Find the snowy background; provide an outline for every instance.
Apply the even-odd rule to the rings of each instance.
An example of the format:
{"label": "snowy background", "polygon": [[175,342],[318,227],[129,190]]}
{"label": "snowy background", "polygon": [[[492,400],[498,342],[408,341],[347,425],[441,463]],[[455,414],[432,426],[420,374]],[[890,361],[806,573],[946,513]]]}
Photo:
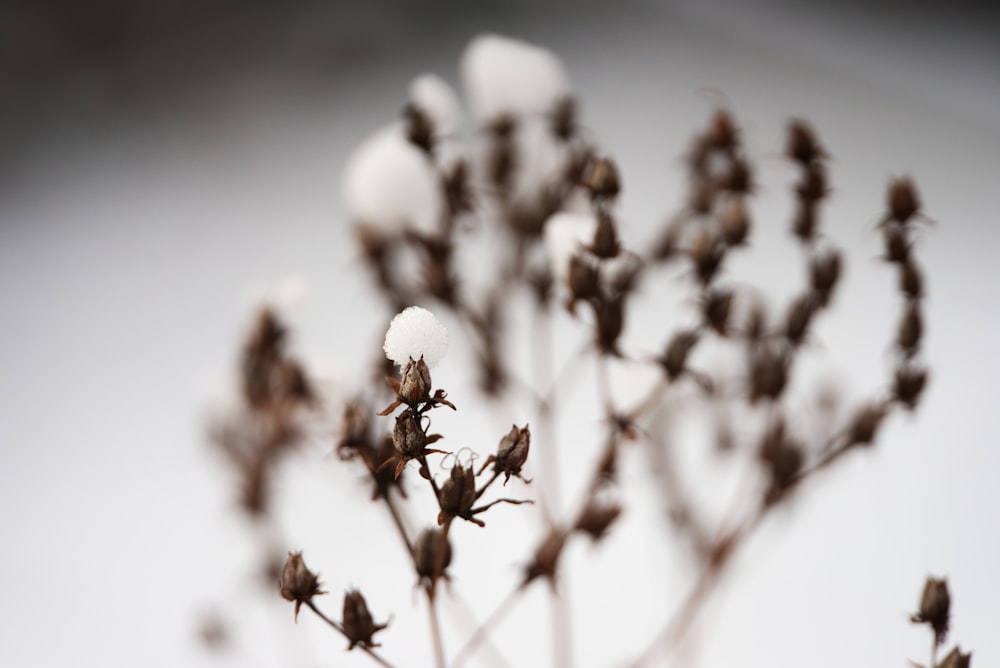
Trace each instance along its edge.
{"label": "snowy background", "polygon": [[[293,627],[288,604],[263,594],[253,578],[252,537],[232,507],[231,485],[204,441],[204,416],[223,388],[255,299],[289,274],[303,274],[312,286],[311,300],[293,315],[297,351],[336,377],[351,377],[387,324],[370,300],[339,200],[341,169],[352,147],[397,114],[411,78],[430,70],[458,85],[457,60],[469,38],[488,29],[548,46],[563,58],[581,101],[584,122],[621,165],[625,187],[621,211],[625,239],[642,240],[676,206],[683,181],[679,156],[720,99],[736,113],[761,174],[756,249],[741,267],[779,292],[801,261],[784,239],[793,171],[778,157],[788,116],[810,118],[834,157],[826,229],[851,260],[833,314],[819,331],[853,397],[883,382],[898,304],[894,276],[878,261],[874,226],[890,176],[912,174],[937,225],[922,235],[918,251],[929,283],[926,350],[933,380],[916,420],[892,419],[878,448],[851,458],[770,523],[742,556],[699,627],[699,666],[905,665],[906,659],[927,660],[926,632],[907,623],[926,574],[948,575],[953,598],[953,638],[975,650],[975,665],[995,665],[1000,655],[1000,545],[996,403],[1000,388],[996,197],[1000,148],[1000,54],[997,19],[987,14],[890,2],[875,12],[862,2],[828,11],[821,3],[405,3],[348,7],[326,3],[7,4],[0,18],[5,103],[0,111],[0,530],[4,596],[0,608],[0,664],[8,666],[367,665],[367,657],[342,654],[343,642],[306,617]],[[431,655],[418,598],[397,584],[373,582],[372,560],[406,571],[398,546],[358,540],[356,526],[386,521],[377,508],[357,507],[358,479],[316,444],[294,460],[286,474],[285,533],[334,591],[360,585],[379,618],[393,610],[398,623],[382,637],[387,658],[416,666]],[[625,526],[606,548],[570,554],[579,665],[607,666],[630,656],[634,638],[649,637],[685,586],[668,544]],[[547,603],[539,586],[499,635],[512,639],[504,652],[514,665],[548,664]],[[508,588],[522,555],[497,549],[497,563],[484,583],[461,582],[483,617]],[[215,657],[196,644],[197,621],[211,610],[232,624],[240,649]],[[639,552],[651,580],[613,567]],[[445,359],[434,379],[444,386],[462,374]],[[503,509],[496,511],[497,534],[519,527]]]}

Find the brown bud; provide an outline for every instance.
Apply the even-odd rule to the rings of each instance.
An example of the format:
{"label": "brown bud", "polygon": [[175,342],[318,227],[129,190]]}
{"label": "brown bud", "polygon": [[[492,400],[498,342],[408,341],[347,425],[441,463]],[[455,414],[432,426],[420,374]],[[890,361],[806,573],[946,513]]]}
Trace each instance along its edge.
{"label": "brown bud", "polygon": [[445,539],[442,531],[435,528],[427,528],[419,536],[414,547],[416,555],[416,567],[418,576],[432,580],[438,575],[443,575],[450,564],[452,559],[452,549],[449,541]]}
{"label": "brown bud", "polygon": [[371,639],[375,633],[386,628],[388,623],[375,624],[363,596],[358,590],[351,590],[345,593],[343,605],[343,619],[342,624],[344,634],[350,643],[348,649],[353,649],[357,644],[364,648],[370,648],[380,646]]}
{"label": "brown bud", "polygon": [[727,203],[719,218],[719,224],[723,238],[729,246],[738,246],[744,243],[749,233],[750,221],[746,207],[742,198],[731,198]]}
{"label": "brown bud", "polygon": [[805,166],[815,161],[826,157],[825,152],[819,143],[811,126],[805,121],[798,119],[794,119],[789,123],[786,147],[786,155],[793,160]]}
{"label": "brown bud", "polygon": [[897,263],[901,263],[907,260],[909,256],[910,245],[905,230],[897,225],[889,225],[884,228],[885,258],[888,262]]}
{"label": "brown bud", "polygon": [[910,618],[913,623],[928,623],[935,633],[935,643],[939,645],[944,641],[949,627],[950,619],[950,597],[946,578],[938,579],[929,576],[922,591],[918,613]]}
{"label": "brown bud", "polygon": [[595,542],[602,539],[613,522],[618,518],[622,511],[622,507],[616,503],[602,504],[592,499],[587,505],[575,524],[573,530],[587,534]]}
{"label": "brown bud", "polygon": [[732,160],[728,168],[722,175],[719,182],[719,187],[724,191],[737,194],[747,194],[753,189],[752,178],[752,170],[749,164],[741,158],[737,158]]}
{"label": "brown bud", "polygon": [[667,347],[666,351],[658,361],[666,372],[670,380],[676,380],[686,369],[687,358],[690,352],[697,343],[699,339],[697,332],[693,331],[681,331],[674,335]]}
{"label": "brown bud", "polygon": [[919,299],[923,297],[923,280],[920,271],[915,262],[912,258],[908,257],[900,263],[900,289],[907,298],[914,300]]}
{"label": "brown bud", "polygon": [[708,230],[701,230],[694,240],[689,253],[694,264],[697,275],[703,285],[709,284],[715,275],[725,254],[725,245]]}
{"label": "brown bud", "polygon": [[923,329],[923,323],[918,302],[910,302],[907,306],[899,325],[897,337],[897,344],[906,357],[911,357],[917,353],[922,335]]}
{"label": "brown bud", "polygon": [[797,204],[793,220],[792,231],[794,235],[803,241],[807,242],[813,239],[818,223],[816,207],[814,202],[799,200]]}
{"label": "brown bud", "polygon": [[591,161],[585,171],[583,184],[590,192],[593,199],[613,199],[620,193],[620,181],[617,167],[610,158],[599,158]]}
{"label": "brown bud", "polygon": [[829,192],[827,181],[826,170],[822,163],[813,162],[806,167],[803,174],[802,181],[797,185],[796,190],[800,199],[805,202],[814,203],[819,201],[825,197]]}
{"label": "brown bud", "polygon": [[716,111],[711,120],[705,139],[707,146],[717,150],[730,151],[734,148],[737,141],[738,131],[734,121],[730,113],[721,109]]}
{"label": "brown bud", "polygon": [[891,181],[888,189],[887,200],[889,211],[889,219],[903,225],[919,212],[921,204],[915,185],[909,177],[901,177]]}
{"label": "brown bud", "polygon": [[760,445],[759,454],[760,459],[767,467],[770,479],[770,484],[767,494],[767,502],[772,503],[780,499],[791,487],[795,482],[802,468],[804,461],[803,449],[801,445],[786,436],[784,420],[778,420],[765,433]]}
{"label": "brown bud", "polygon": [[411,405],[429,399],[432,383],[429,369],[422,356],[416,362],[411,358],[403,371],[399,391],[399,395],[402,400]]}
{"label": "brown bud", "polygon": [[421,426],[419,418],[411,410],[406,410],[397,416],[392,437],[393,445],[398,453],[404,457],[411,458],[419,456],[424,450],[428,442],[426,434]]}
{"label": "brown bud", "polygon": [[529,451],[531,434],[527,424],[522,429],[513,424],[511,429],[500,441],[494,463],[494,472],[505,474],[505,485],[511,476],[520,477],[521,469],[526,461]]}
{"label": "brown bud", "polygon": [[552,528],[547,536],[536,549],[531,563],[525,569],[524,583],[528,583],[539,577],[546,577],[553,581],[558,565],[561,554],[568,535],[558,528]]}
{"label": "brown bud", "polygon": [[593,305],[597,327],[597,343],[602,353],[618,355],[617,342],[622,332],[624,324],[624,295],[616,295],[595,301]]}
{"label": "brown bud", "polygon": [[773,345],[760,344],[755,350],[751,360],[750,383],[750,397],[752,402],[762,398],[775,399],[781,395],[787,382],[788,367],[789,359]]}
{"label": "brown bud", "polygon": [[678,253],[678,245],[680,238],[681,226],[675,222],[667,225],[662,231],[653,243],[653,249],[650,255],[654,261],[665,261],[673,258]]}
{"label": "brown bud", "polygon": [[969,668],[971,664],[971,652],[967,653],[961,653],[960,646],[956,646],[939,662],[937,668]]}
{"label": "brown bud", "polygon": [[842,268],[842,261],[841,254],[835,250],[814,256],[810,266],[811,284],[820,304],[826,306],[829,302],[832,292],[840,277]]}
{"label": "brown bud", "polygon": [[733,294],[731,290],[710,290],[706,296],[703,306],[703,313],[706,323],[714,329],[720,336],[726,336],[729,316],[733,299]]}
{"label": "brown bud", "polygon": [[437,522],[442,525],[447,515],[470,518],[472,507],[476,499],[475,479],[472,468],[467,468],[457,463],[451,470],[449,477],[440,488],[439,502],[441,511]]}
{"label": "brown bud", "polygon": [[816,306],[812,294],[798,296],[791,304],[787,313],[784,333],[789,342],[796,346],[801,344],[804,339],[816,310]]}
{"label": "brown bud", "polygon": [[847,431],[848,443],[852,445],[868,445],[872,444],[879,426],[886,415],[886,409],[880,404],[870,404],[860,408],[856,413]]}
{"label": "brown bud", "polygon": [[282,570],[281,577],[279,581],[279,590],[282,597],[286,600],[295,602],[295,615],[296,621],[301,604],[311,602],[312,597],[325,593],[319,590],[318,576],[310,571],[305,565],[301,552],[290,552]]}
{"label": "brown bud", "polygon": [[346,405],[343,412],[340,428],[340,439],[337,445],[337,453],[343,459],[350,459],[357,450],[368,447],[370,443],[370,425],[368,417],[368,411],[360,400],[353,400]]}
{"label": "brown bud", "polygon": [[896,369],[894,380],[894,398],[911,410],[915,408],[925,388],[928,376],[927,370],[907,365]]}
{"label": "brown bud", "polygon": [[597,217],[597,224],[594,235],[593,243],[589,249],[594,255],[600,258],[611,258],[618,255],[620,248],[620,244],[617,237],[615,222],[612,216],[607,211],[600,211]]}

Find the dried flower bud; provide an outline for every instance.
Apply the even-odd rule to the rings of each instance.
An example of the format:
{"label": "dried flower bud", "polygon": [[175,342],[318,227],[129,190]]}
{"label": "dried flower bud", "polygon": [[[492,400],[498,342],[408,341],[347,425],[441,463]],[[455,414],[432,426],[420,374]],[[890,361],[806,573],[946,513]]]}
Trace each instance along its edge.
{"label": "dried flower bud", "polygon": [[719,224],[723,238],[729,246],[738,246],[744,243],[749,233],[750,219],[742,198],[731,198],[727,203],[719,218]]}
{"label": "dried flower bud", "polygon": [[600,258],[611,258],[617,256],[620,250],[620,242],[618,241],[614,218],[606,211],[599,211],[597,218],[597,224],[595,230],[593,242],[589,249],[594,255]]}
{"label": "dried flower bud", "polygon": [[620,181],[617,167],[613,161],[608,158],[598,158],[590,162],[584,173],[584,185],[590,192],[593,199],[614,199],[620,193]]}
{"label": "dried flower bud", "polygon": [[901,320],[899,326],[897,338],[897,344],[906,357],[912,357],[918,350],[923,330],[923,326],[922,319],[918,302],[910,302],[907,307]]}
{"label": "dried flower bud", "polygon": [[436,575],[443,575],[450,564],[452,559],[452,549],[449,541],[445,539],[442,531],[435,528],[427,528],[420,534],[415,545],[417,575],[432,581]]}
{"label": "dried flower bud", "polygon": [[900,289],[907,298],[913,300],[921,299],[923,296],[923,279],[919,269],[912,258],[906,257],[900,264]]}
{"label": "dried flower bud", "polygon": [[943,642],[948,631],[950,619],[950,597],[946,578],[938,579],[929,576],[922,591],[918,613],[910,618],[913,623],[928,623],[935,633],[935,643],[939,645]]}
{"label": "dried flower bud", "polygon": [[702,230],[695,238],[690,250],[689,254],[695,266],[696,272],[702,284],[706,285],[711,282],[721,264],[726,248],[709,230]]}
{"label": "dried flower bud", "polygon": [[319,590],[318,576],[307,569],[301,552],[290,552],[282,570],[281,577],[279,581],[279,590],[282,597],[286,600],[295,602],[295,617],[296,621],[300,606],[304,603],[310,603],[313,596],[325,593]]}
{"label": "dried flower bud", "polygon": [[907,260],[909,256],[910,245],[905,230],[897,225],[890,225],[885,227],[883,235],[885,246],[885,258],[888,262],[895,263],[901,263]]}
{"label": "dried flower bud", "polygon": [[815,302],[811,294],[801,295],[792,302],[787,313],[784,333],[789,342],[796,346],[800,345],[804,339],[816,309]]}
{"label": "dried flower bud", "polygon": [[896,370],[894,380],[894,398],[911,410],[915,409],[917,403],[925,388],[928,376],[927,370],[906,365]]}
{"label": "dried flower bud", "polygon": [[343,618],[342,625],[344,634],[350,643],[348,649],[350,650],[359,645],[364,648],[370,648],[380,646],[371,639],[375,633],[386,628],[388,623],[375,624],[363,596],[358,590],[351,590],[345,593],[343,604]]}
{"label": "dried flower bud", "polygon": [[832,292],[840,277],[842,268],[842,258],[840,253],[834,249],[821,255],[814,257],[811,263],[810,269],[811,285],[821,305],[826,306],[829,302]]}
{"label": "dried flower bud", "polygon": [[818,223],[816,206],[814,202],[799,199],[797,205],[793,220],[792,230],[793,234],[803,241],[807,242],[813,239]]}
{"label": "dried flower bud", "polygon": [[688,355],[700,338],[696,331],[682,331],[675,334],[668,345],[664,354],[659,358],[658,362],[665,370],[670,380],[675,380],[685,372]]}
{"label": "dried flower bud", "polygon": [[709,127],[705,136],[705,142],[707,147],[728,152],[732,150],[736,144],[738,135],[738,131],[732,116],[726,111],[721,109],[716,111],[711,120]]}
{"label": "dried flower bud", "polygon": [[860,408],[854,416],[847,433],[848,443],[852,445],[869,445],[873,443],[878,428],[886,415],[886,408],[881,404],[870,404]]}
{"label": "dried flower bud", "polygon": [[752,402],[762,398],[775,399],[780,396],[786,386],[789,360],[784,354],[771,345],[761,344],[754,350],[751,361],[750,382],[750,397]]}
{"label": "dried flower bud", "polygon": [[797,185],[796,190],[801,200],[810,203],[816,203],[825,197],[829,192],[827,181],[826,170],[823,163],[813,162],[808,165],[804,171],[802,181]]}
{"label": "dried flower bud", "polygon": [[808,123],[799,119],[794,119],[789,123],[786,150],[786,155],[793,160],[805,166],[815,161],[826,157],[825,152],[819,143],[814,131]]}
{"label": "dried flower bud", "polygon": [[429,369],[422,356],[415,362],[411,357],[403,371],[399,391],[399,397],[410,405],[429,400],[432,383]]}
{"label": "dried flower bud", "polygon": [[529,452],[531,435],[528,424],[521,428],[513,424],[511,430],[501,439],[494,461],[494,472],[505,474],[505,485],[511,476],[520,477],[521,469],[526,461]]}
{"label": "dried flower bud", "polygon": [[888,219],[904,225],[915,215],[919,212],[921,205],[919,197],[914,184],[907,176],[891,180],[888,190],[887,201],[889,210]]}
{"label": "dried flower bud", "polygon": [[752,179],[752,170],[749,164],[741,158],[737,158],[732,160],[728,168],[721,177],[719,183],[720,189],[727,192],[737,194],[749,194],[753,188]]}
{"label": "dried flower bud", "polygon": [[422,454],[428,442],[427,436],[421,426],[419,417],[410,410],[406,410],[397,416],[392,437],[393,445],[398,453],[404,457],[409,458],[417,457]]}
{"label": "dried flower bud", "polygon": [[525,568],[524,584],[528,583],[539,577],[548,577],[554,584],[554,578],[562,551],[565,545],[567,534],[555,526],[536,549],[532,562]]}
{"label": "dried flower bud", "polygon": [[606,504],[599,503],[592,499],[586,506],[572,530],[588,534],[592,540],[596,542],[602,539],[613,522],[618,518],[622,511],[622,507],[616,503]]}
{"label": "dried flower bud", "polygon": [[939,662],[937,668],[969,668],[971,664],[971,652],[967,653],[961,653],[960,646],[956,646]]}
{"label": "dried flower bud", "polygon": [[703,306],[703,313],[706,323],[714,329],[720,336],[727,336],[727,327],[733,298],[733,294],[731,290],[710,290],[705,298]]}
{"label": "dried flower bud", "polygon": [[350,459],[356,451],[370,446],[370,425],[368,417],[368,412],[360,400],[355,400],[348,403],[344,408],[340,428],[340,439],[337,445],[337,453],[343,459]]}
{"label": "dried flower bud", "polygon": [[599,272],[594,260],[580,253],[576,253],[571,256],[569,264],[568,279],[572,302],[579,300],[588,300],[598,294],[599,288]]}
{"label": "dried flower bud", "polygon": [[451,470],[449,477],[441,487],[439,496],[440,508],[438,523],[443,524],[447,516],[458,516],[467,519],[471,518],[471,510],[476,499],[475,478],[472,468],[456,464]]}
{"label": "dried flower bud", "polygon": [[767,467],[770,479],[770,484],[767,494],[767,502],[773,503],[782,498],[795,482],[802,468],[804,461],[803,449],[801,445],[786,436],[784,420],[778,420],[766,432],[761,442],[759,456],[761,460]]}

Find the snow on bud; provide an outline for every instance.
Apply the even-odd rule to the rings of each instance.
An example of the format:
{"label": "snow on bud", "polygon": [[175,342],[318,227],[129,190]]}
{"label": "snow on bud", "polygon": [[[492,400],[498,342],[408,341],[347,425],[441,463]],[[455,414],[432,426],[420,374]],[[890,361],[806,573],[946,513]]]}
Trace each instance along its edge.
{"label": "snow on bud", "polygon": [[425,74],[418,77],[411,82],[409,88],[409,102],[429,117],[434,126],[435,134],[442,135],[450,134],[457,131],[462,119],[462,109],[456,94],[449,84],[440,77],[433,74]]}
{"label": "snow on bud", "polygon": [[343,182],[343,196],[349,214],[354,222],[372,227],[385,233],[397,233],[407,229],[427,234],[438,232],[444,209],[444,202],[439,181],[432,163],[424,153],[407,139],[405,127],[398,123],[394,123],[375,133],[354,150],[347,162]]}
{"label": "snow on bud", "polygon": [[444,325],[428,310],[417,306],[412,306],[405,309],[394,317],[386,334],[383,348],[387,357],[401,367],[405,367],[411,359],[418,360],[422,357],[428,367],[433,367],[444,357],[448,347],[448,332]]}
{"label": "snow on bud", "polygon": [[473,116],[479,123],[487,124],[505,116],[529,116],[554,113],[559,103],[570,95],[569,80],[562,62],[549,50],[518,40],[486,33],[473,39],[462,56],[461,67],[464,88]]}

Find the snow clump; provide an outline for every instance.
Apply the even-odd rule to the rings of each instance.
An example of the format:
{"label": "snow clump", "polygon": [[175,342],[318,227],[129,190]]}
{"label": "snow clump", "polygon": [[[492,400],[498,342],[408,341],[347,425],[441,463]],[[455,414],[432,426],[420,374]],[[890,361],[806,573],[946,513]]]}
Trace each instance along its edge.
{"label": "snow clump", "polygon": [[383,348],[387,357],[402,368],[412,359],[417,361],[422,355],[428,367],[432,368],[444,357],[448,347],[448,333],[446,327],[428,310],[418,306],[411,306],[396,315],[392,320],[385,337]]}

